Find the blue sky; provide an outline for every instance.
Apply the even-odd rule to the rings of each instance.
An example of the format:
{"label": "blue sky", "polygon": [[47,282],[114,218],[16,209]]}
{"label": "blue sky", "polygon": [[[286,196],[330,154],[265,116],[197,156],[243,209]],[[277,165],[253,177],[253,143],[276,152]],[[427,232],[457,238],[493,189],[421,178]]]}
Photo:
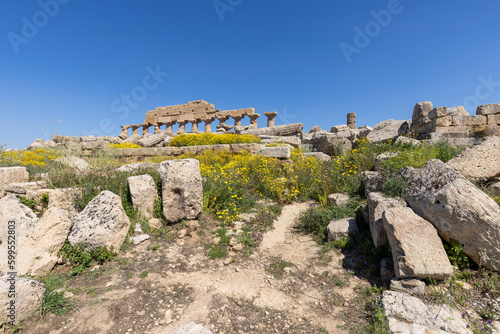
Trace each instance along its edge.
{"label": "blue sky", "polygon": [[264,111],[278,111],[277,124],[303,122],[306,132],[315,124],[328,130],[332,125],[345,124],[347,112],[356,112],[358,125],[372,125],[387,119],[410,119],[415,102],[430,100],[437,106],[465,105],[471,114],[475,114],[476,104],[500,103],[500,52],[498,15],[500,3],[495,1],[456,1],[392,0],[388,1],[304,0],[105,0],[53,0],[27,1],[3,1],[0,5],[0,141],[13,148],[24,148],[36,138],[50,139],[53,134],[81,136],[87,134],[118,135],[122,124],[142,123],[147,110],[204,98],[220,110],[253,107],[262,115],[258,126],[265,126]]}

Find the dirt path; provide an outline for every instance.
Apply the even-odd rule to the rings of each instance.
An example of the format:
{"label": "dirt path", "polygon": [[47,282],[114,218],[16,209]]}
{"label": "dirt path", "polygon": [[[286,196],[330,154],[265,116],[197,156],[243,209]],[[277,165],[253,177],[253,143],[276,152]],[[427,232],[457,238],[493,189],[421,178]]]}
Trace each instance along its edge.
{"label": "dirt path", "polygon": [[[60,334],[65,333],[140,333],[163,334],[191,321],[198,323],[217,333],[344,333],[338,326],[346,325],[341,316],[342,312],[348,309],[348,301],[354,296],[352,287],[359,283],[354,276],[347,276],[340,263],[342,255],[333,252],[332,260],[325,263],[318,263],[318,247],[311,237],[294,233],[292,227],[300,212],[308,208],[310,203],[299,203],[285,206],[273,229],[265,234],[262,243],[251,257],[235,257],[233,264],[223,260],[209,260],[206,255],[206,248],[203,242],[207,235],[200,237],[196,233],[170,244],[161,245],[157,251],[152,250],[155,242],[147,241],[122,256],[130,263],[126,269],[117,269],[117,265],[112,264],[85,274],[71,282],[78,305],[77,309],[63,316],[50,315],[42,321],[26,323],[26,333]],[[330,278],[331,273],[342,274],[346,282],[344,287],[335,286]],[[294,265],[277,272],[271,271],[280,260]]]}

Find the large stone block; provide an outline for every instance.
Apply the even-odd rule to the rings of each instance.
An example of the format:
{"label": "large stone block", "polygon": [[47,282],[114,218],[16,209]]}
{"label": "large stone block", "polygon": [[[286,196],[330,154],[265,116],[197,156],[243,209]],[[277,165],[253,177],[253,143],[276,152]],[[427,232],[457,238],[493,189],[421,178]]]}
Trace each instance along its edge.
{"label": "large stone block", "polygon": [[83,159],[79,158],[75,156],[66,156],[55,159],[55,161],[60,163],[68,167],[76,169],[77,171],[82,173],[85,172],[89,172],[92,168],[92,167],[88,162]]}
{"label": "large stone block", "polygon": [[427,119],[430,111],[434,108],[432,102],[428,101],[423,101],[425,102],[420,102],[415,105],[414,108],[412,118],[412,124],[422,119]]}
{"label": "large stone block", "polygon": [[344,152],[350,151],[352,148],[352,143],[345,137],[339,134],[335,134],[324,131],[314,133],[309,143],[318,151],[326,154],[332,156],[337,156]]}
{"label": "large stone block", "polygon": [[486,116],[476,115],[472,115],[468,116],[452,116],[453,124],[455,126],[477,126],[486,125],[487,123],[487,118]]}
{"label": "large stone block", "polygon": [[358,229],[355,218],[347,218],[343,219],[335,220],[330,222],[327,227],[328,241],[334,241],[344,237],[345,236],[353,235],[358,233]]}
{"label": "large stone block", "polygon": [[373,142],[393,140],[403,133],[401,133],[403,127],[405,127],[408,123],[408,121],[402,120],[394,120],[390,119],[392,120],[387,120],[376,124],[372,131],[365,137]]}
{"label": "large stone block", "polygon": [[9,231],[15,231],[10,234],[15,233],[15,237],[16,249],[19,250],[23,248],[26,241],[36,226],[38,219],[31,209],[21,203],[19,199],[13,196],[6,196],[0,200],[0,255],[0,271],[7,271],[8,259],[7,255],[8,253]]}
{"label": "large stone block", "polygon": [[389,322],[389,327],[392,333],[419,334],[444,334],[448,333],[465,334],[470,334],[473,332],[467,329],[467,324],[458,310],[454,310],[447,305],[436,304],[432,305],[427,305],[418,298],[394,291],[384,291],[382,298],[382,304]]}
{"label": "large stone block", "polygon": [[170,222],[176,222],[185,219],[195,219],[201,214],[203,206],[203,188],[201,175],[199,161],[194,159],[185,159],[181,160],[173,160],[160,163],[160,173],[162,180],[162,188],[163,214],[165,219]]}
{"label": "large stone block", "polygon": [[465,177],[474,181],[485,181],[494,177],[500,173],[500,137],[492,136],[485,139],[477,145],[470,147],[454,158],[447,163],[450,167],[456,170]]}
{"label": "large stone block", "polygon": [[286,159],[290,158],[291,152],[290,147],[262,147],[259,153],[261,155],[267,157],[281,159]]}
{"label": "large stone block", "polygon": [[67,238],[72,226],[72,223],[66,211],[54,207],[47,210],[37,224],[33,231],[29,236],[23,246],[18,253],[18,262],[17,273],[21,275],[28,274],[36,277],[46,275],[51,271],[57,262],[58,258],[58,253]]}
{"label": "large stone block", "polygon": [[[15,325],[19,325],[19,323],[35,314],[39,310],[42,305],[43,298],[45,291],[45,286],[40,282],[30,278],[8,273],[0,272],[0,300],[0,316],[1,322],[13,323]],[[11,314],[9,308],[11,301],[7,292],[12,289],[13,284],[15,286],[16,294],[14,301],[15,301],[15,316],[10,317]]]}
{"label": "large stone block", "polygon": [[369,223],[370,230],[372,237],[375,246],[380,246],[384,244],[388,241],[386,231],[384,226],[383,217],[383,212],[391,208],[399,208],[406,207],[406,203],[402,200],[388,197],[383,194],[379,192],[372,192],[368,195]]}
{"label": "large stone block", "polygon": [[476,114],[479,115],[486,115],[484,116],[492,115],[496,115],[500,114],[500,104],[487,104],[485,105],[480,105],[477,107]]}
{"label": "large stone block", "polygon": [[455,170],[448,165],[439,160],[430,160],[423,169],[416,170],[409,167],[402,170],[402,174],[409,184],[407,188],[405,199],[413,210],[419,215],[434,225],[440,235],[448,241],[452,239],[456,240],[463,246],[463,252],[476,262],[490,269],[500,270],[500,206],[492,199]]}
{"label": "large stone block", "polygon": [[71,217],[73,226],[68,238],[71,245],[82,244],[87,249],[95,249],[102,246],[113,247],[115,251],[119,250],[125,239],[130,227],[130,221],[122,205],[121,198],[117,195],[109,191],[103,191],[90,202],[81,213],[76,214]]}
{"label": "large stone block", "polygon": [[138,211],[148,218],[152,218],[153,216],[155,200],[158,198],[158,193],[156,187],[155,182],[152,176],[148,175],[141,175],[139,176],[132,176],[127,179],[133,205]]}
{"label": "large stone block", "polygon": [[363,172],[364,185],[365,193],[365,197],[368,197],[371,192],[376,192],[381,191],[383,177],[381,173],[376,171],[367,171]]}
{"label": "large stone block", "polygon": [[487,118],[487,124],[490,125],[500,125],[500,114],[498,115],[488,115]]}
{"label": "large stone block", "polygon": [[392,208],[384,211],[383,216],[383,222],[391,248],[396,277],[400,279],[405,278],[427,278],[444,279],[450,277],[454,272],[441,241],[434,226],[419,216],[410,208]]}
{"label": "large stone block", "polygon": [[321,161],[326,162],[327,162],[331,161],[331,157],[328,155],[321,152],[308,152],[303,154],[305,158],[306,157],[314,157]]}
{"label": "large stone block", "polygon": [[24,183],[29,182],[29,173],[25,167],[2,167],[0,170],[0,197],[4,197],[5,193],[4,191],[7,186],[12,183]]}

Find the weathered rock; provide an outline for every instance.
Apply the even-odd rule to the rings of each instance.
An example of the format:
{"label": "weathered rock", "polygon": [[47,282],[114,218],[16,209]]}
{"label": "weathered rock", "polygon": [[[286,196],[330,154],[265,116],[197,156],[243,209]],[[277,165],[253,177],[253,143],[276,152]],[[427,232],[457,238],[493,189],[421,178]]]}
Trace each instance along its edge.
{"label": "weathered rock", "polygon": [[412,209],[419,215],[433,224],[441,236],[448,241],[452,239],[459,241],[463,248],[463,252],[473,259],[476,263],[480,263],[489,269],[500,270],[500,206],[492,199],[456,171],[440,160],[430,160],[424,168],[417,170],[408,167],[402,170],[402,174],[409,182],[405,198]]}
{"label": "weathered rock", "polygon": [[44,143],[37,142],[35,141],[26,148],[27,150],[31,150],[42,149],[46,147],[42,144]]}
{"label": "weathered rock", "polygon": [[426,305],[418,298],[394,291],[384,291],[382,299],[382,304],[389,322],[390,330],[395,333],[414,333],[437,334],[453,333],[462,334],[473,333],[467,329],[467,324],[462,318],[460,313],[456,310],[451,309],[448,305],[442,305],[438,304],[432,305]]}
{"label": "weathered rock", "polygon": [[17,273],[21,275],[28,274],[36,277],[45,275],[49,273],[58,261],[58,253],[68,236],[71,229],[72,223],[68,216],[67,212],[57,208],[49,208],[36,225],[33,231],[29,236],[23,246],[18,253],[18,262]]}
{"label": "weathered rock", "polygon": [[38,202],[42,202],[42,196],[45,195],[49,196],[48,209],[56,207],[67,212],[70,216],[73,214],[78,212],[78,208],[75,203],[76,198],[82,194],[82,190],[77,188],[60,188],[56,189],[50,189],[28,190],[26,192],[26,198],[35,200]]}
{"label": "weathered rock", "polygon": [[147,136],[143,136],[143,138],[137,141],[137,144],[143,147],[153,147],[160,143],[164,141],[168,134],[164,131],[160,131],[159,133],[153,135]]}
{"label": "weathered rock", "polygon": [[14,231],[10,235],[15,232],[15,245],[17,250],[21,249],[35,227],[38,219],[31,209],[21,203],[19,199],[13,196],[6,196],[0,200],[0,254],[5,254],[0,257],[0,270],[6,271],[5,268],[7,267],[8,261],[8,239],[9,231]]}
{"label": "weathered rock", "polygon": [[74,143],[78,143],[80,141],[79,137],[74,136],[70,136],[54,135],[52,138],[53,141],[57,144],[65,144],[70,142]]}
{"label": "weathered rock", "polygon": [[302,154],[306,157],[314,157],[321,161],[326,162],[327,162],[331,161],[331,157],[328,155],[321,152],[309,152]]}
{"label": "weathered rock", "polygon": [[414,124],[420,120],[424,118],[428,118],[429,112],[433,109],[433,105],[432,102],[428,101],[423,101],[425,102],[420,102],[416,104],[413,111],[412,120],[412,124]]}
{"label": "weathered rock", "polygon": [[139,142],[142,138],[143,137],[137,134],[134,134],[129,137],[123,140],[123,143],[130,143],[134,144],[139,145]]}
{"label": "weathered rock", "polygon": [[211,331],[200,325],[193,323],[195,322],[190,322],[170,332],[169,334],[212,334],[212,331]]}
{"label": "weathered rock", "polygon": [[90,202],[81,213],[74,214],[71,218],[73,226],[69,235],[68,239],[72,246],[80,243],[87,249],[95,249],[102,246],[113,247],[117,252],[123,243],[130,227],[130,221],[124,210],[119,196],[109,191],[103,191]]}
{"label": "weathered rock", "polygon": [[297,137],[269,136],[258,136],[262,139],[262,143],[264,144],[281,143],[288,144],[294,147],[299,147],[301,143],[301,139]]}
{"label": "weathered rock", "polygon": [[159,170],[159,165],[158,163],[144,162],[140,162],[138,163],[134,163],[123,165],[117,169],[117,171],[122,172],[133,172],[141,170],[150,169],[148,168],[155,169]]}
{"label": "weathered rock", "polygon": [[345,236],[357,234],[359,230],[358,230],[355,218],[344,218],[346,219],[335,220],[331,221],[327,227],[328,241],[334,241],[340,239]]}
{"label": "weathered rock", "polygon": [[195,219],[201,214],[203,206],[203,192],[202,179],[200,171],[199,161],[194,159],[185,159],[181,160],[173,160],[160,163],[160,173],[162,180],[162,186],[163,214],[165,219],[170,222],[176,222],[182,219]]}
{"label": "weathered rock", "polygon": [[321,131],[323,130],[317,125],[316,125],[312,127],[309,132],[310,134]]}
{"label": "weathered rock", "polygon": [[310,140],[310,144],[318,151],[326,154],[332,156],[336,156],[341,155],[342,152],[346,152],[352,150],[352,143],[346,138],[340,135],[327,132],[315,132]]}
{"label": "weathered rock", "polygon": [[300,134],[303,128],[303,123],[294,123],[292,124],[281,125],[275,126],[267,127],[259,129],[255,129],[243,131],[240,132],[243,134],[249,134],[259,136],[259,135],[282,136],[294,136]]}
{"label": "weathered rock", "polygon": [[372,192],[377,192],[381,191],[383,178],[381,173],[376,171],[366,171],[364,172],[363,173],[364,183],[365,193],[365,197],[369,197],[367,196]]}
{"label": "weathered rock", "polygon": [[[12,274],[0,272],[0,291],[3,291],[0,295],[0,318],[2,322],[5,321],[9,324],[13,325],[17,325],[22,321],[33,315],[38,311],[42,304],[43,296],[45,292],[45,288],[42,283],[33,279]],[[9,309],[12,300],[7,292],[13,290],[13,284],[15,287],[15,311],[11,312]]]}
{"label": "weathered rock", "polygon": [[5,189],[9,184],[14,183],[22,183],[29,182],[29,174],[26,167],[2,167],[0,170],[0,197],[5,196]]}
{"label": "weathered rock", "polygon": [[66,157],[62,157],[55,159],[55,161],[60,163],[71,168],[73,168],[80,172],[87,172],[91,170],[92,168],[90,164],[86,161],[83,159],[73,156],[64,156]]}
{"label": "weathered rock", "polygon": [[390,119],[376,124],[372,131],[365,137],[373,142],[393,140],[397,138],[403,132],[402,128],[406,126],[404,122],[409,122],[404,120],[394,120]]}
{"label": "weathered rock", "polygon": [[158,198],[158,193],[156,187],[155,182],[152,176],[148,175],[143,175],[139,176],[132,176],[127,179],[132,201],[134,208],[140,212],[148,218],[152,218],[153,216],[155,200]]}
{"label": "weathered rock", "polygon": [[410,144],[416,146],[416,145],[420,145],[421,143],[419,140],[412,138],[404,136],[399,136],[395,141],[395,143],[400,144]]}
{"label": "weathered rock", "polygon": [[500,114],[500,104],[487,104],[485,105],[480,105],[478,106],[476,111],[476,115],[484,115],[486,116],[491,115],[495,115]]}
{"label": "weathered rock", "polygon": [[262,147],[260,151],[259,152],[260,155],[271,158],[286,159],[290,158],[291,152],[290,147]]}
{"label": "weathered rock", "polygon": [[391,208],[399,208],[406,207],[406,203],[402,200],[388,197],[381,193],[377,192],[371,192],[368,196],[369,220],[369,226],[373,241],[375,246],[380,246],[384,244],[388,241],[386,231],[384,226],[383,217],[383,212]]}
{"label": "weathered rock", "polygon": [[416,279],[404,279],[400,280],[396,279],[392,279],[390,285],[391,290],[411,295],[423,295],[425,292],[425,284],[423,281]]}
{"label": "weathered rock", "polygon": [[330,130],[330,133],[340,133],[342,132],[349,133],[351,129],[346,125],[335,125],[337,126],[333,126]]}
{"label": "weathered rock", "polygon": [[453,273],[453,269],[445,251],[435,228],[427,221],[419,216],[410,208],[393,208],[383,211],[383,219],[384,225],[392,252],[396,278],[427,278],[444,279],[450,277]]}
{"label": "weathered rock", "polygon": [[494,177],[500,174],[500,137],[494,136],[485,138],[480,144],[470,147],[454,158],[448,161],[448,165],[470,180],[477,181],[485,181]]}
{"label": "weathered rock", "polygon": [[378,155],[375,159],[374,165],[374,169],[377,171],[381,171],[383,168],[383,162],[384,162],[399,155],[399,152],[386,152]]}
{"label": "weathered rock", "polygon": [[334,193],[336,194],[332,194],[328,195],[328,201],[329,203],[337,206],[344,205],[348,204],[350,199],[349,195],[342,193]]}
{"label": "weathered rock", "polygon": [[12,183],[8,185],[5,189],[5,192],[9,194],[20,195],[21,195],[25,196],[28,191],[43,189],[41,188],[46,187],[47,183],[46,181],[32,181],[34,182],[16,183]]}
{"label": "weathered rock", "polygon": [[150,239],[150,236],[146,234],[142,234],[140,235],[131,237],[131,240],[134,245],[137,245],[145,241]]}

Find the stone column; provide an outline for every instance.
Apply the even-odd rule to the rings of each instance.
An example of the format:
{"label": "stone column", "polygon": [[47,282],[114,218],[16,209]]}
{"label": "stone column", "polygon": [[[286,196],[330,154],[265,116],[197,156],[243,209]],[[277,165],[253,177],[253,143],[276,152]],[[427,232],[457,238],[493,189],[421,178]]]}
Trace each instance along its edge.
{"label": "stone column", "polygon": [[121,128],[122,130],[121,135],[126,136],[128,139],[128,129],[131,127],[127,125],[122,125]]}
{"label": "stone column", "polygon": [[132,128],[132,135],[136,135],[135,134],[139,135],[138,130],[140,126],[136,124],[132,125],[129,126]]}
{"label": "stone column", "polygon": [[250,117],[250,125],[249,129],[258,129],[257,119],[262,115],[258,114],[255,113],[255,114],[248,115],[249,119]]}
{"label": "stone column", "polygon": [[226,125],[226,121],[230,118],[227,116],[220,116],[216,118],[218,119],[220,123],[219,124],[220,126],[224,126]]}
{"label": "stone column", "polygon": [[237,128],[235,127],[240,127],[242,126],[241,124],[241,120],[246,116],[244,115],[239,115],[237,116],[230,116],[234,119],[235,123],[234,127]]}
{"label": "stone column", "polygon": [[154,124],[154,134],[158,134],[159,133],[161,124]]}
{"label": "stone column", "polygon": [[269,112],[267,112],[263,113],[268,117],[267,127],[271,127],[275,126],[275,122],[274,118],[277,116],[277,112],[273,111]]}
{"label": "stone column", "polygon": [[347,126],[351,129],[356,129],[356,113],[348,113],[347,116]]}
{"label": "stone column", "polygon": [[171,134],[172,134],[173,130],[172,132],[172,126],[177,122],[169,122],[165,123],[166,127],[166,133]]}
{"label": "stone column", "polygon": [[181,133],[185,133],[185,125],[189,122],[186,120],[182,120],[184,121],[180,121],[176,122],[179,124],[179,132]]}
{"label": "stone column", "polygon": [[149,130],[150,124],[140,124],[141,128],[142,126],[142,131],[143,135],[146,134],[150,133],[149,132]]}
{"label": "stone column", "polygon": [[197,133],[198,131],[198,125],[201,121],[201,119],[193,119],[195,120],[190,120],[190,122],[192,125],[192,127],[191,132],[193,133]]}
{"label": "stone column", "polygon": [[212,133],[211,124],[215,119],[214,117],[210,118],[205,118],[201,120],[205,123],[205,133]]}

